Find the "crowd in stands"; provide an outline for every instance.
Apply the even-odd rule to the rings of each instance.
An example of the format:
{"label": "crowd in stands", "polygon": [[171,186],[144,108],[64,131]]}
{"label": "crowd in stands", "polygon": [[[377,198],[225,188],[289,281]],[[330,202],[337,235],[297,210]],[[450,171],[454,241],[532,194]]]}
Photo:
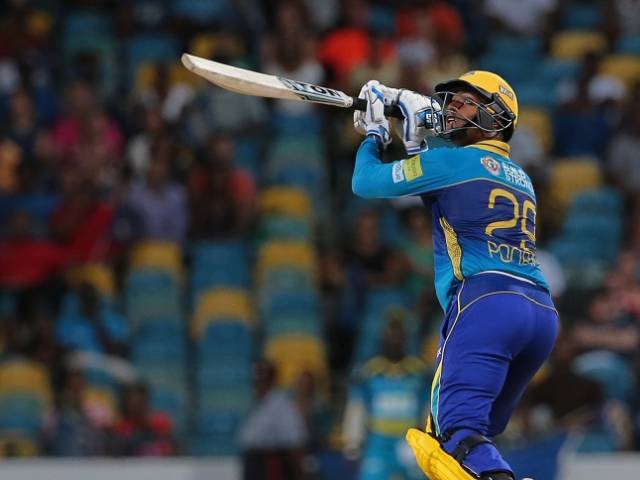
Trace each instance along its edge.
{"label": "crowd in stands", "polygon": [[[431,95],[435,84],[476,67],[496,71],[512,84],[520,99],[520,118],[511,156],[531,174],[537,193],[539,259],[559,308],[563,329],[554,356],[532,385],[504,439],[511,446],[567,430],[582,432],[577,449],[602,452],[640,449],[640,109],[640,3],[634,0],[393,0],[210,0],[134,0],[0,0],[0,197],[0,456],[227,455],[244,451],[249,472],[276,458],[295,479],[341,468],[323,452],[347,452],[347,476],[365,448],[343,440],[358,429],[344,417],[357,398],[357,378],[381,355],[390,324],[401,325],[411,376],[421,371],[428,386],[442,315],[434,295],[430,213],[410,197],[391,202],[358,200],[350,191],[354,153],[361,138],[352,129],[350,112],[310,104],[243,96],[215,88],[184,69],[178,61],[183,51],[242,67],[332,87],[354,94],[369,78]],[[388,157],[403,157],[400,141],[393,143]],[[407,424],[424,422],[424,411]],[[444,140],[431,138],[432,149]]]}

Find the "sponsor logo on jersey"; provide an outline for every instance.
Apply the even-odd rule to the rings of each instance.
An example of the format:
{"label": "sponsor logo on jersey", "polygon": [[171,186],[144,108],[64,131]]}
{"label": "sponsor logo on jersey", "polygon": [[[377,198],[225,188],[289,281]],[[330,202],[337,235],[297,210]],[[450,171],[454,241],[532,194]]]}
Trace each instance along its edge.
{"label": "sponsor logo on jersey", "polygon": [[499,175],[501,171],[501,167],[499,162],[493,158],[488,156],[486,157],[482,157],[480,161],[484,168],[490,173],[495,176]]}
{"label": "sponsor logo on jersey", "polygon": [[393,183],[397,183],[401,182],[405,180],[405,175],[404,175],[402,162],[398,161],[393,164],[392,169],[392,177]]}
{"label": "sponsor logo on jersey", "polygon": [[419,155],[410,158],[402,161],[402,169],[405,177],[407,181],[411,181],[423,176],[423,173],[421,165],[421,160]]}

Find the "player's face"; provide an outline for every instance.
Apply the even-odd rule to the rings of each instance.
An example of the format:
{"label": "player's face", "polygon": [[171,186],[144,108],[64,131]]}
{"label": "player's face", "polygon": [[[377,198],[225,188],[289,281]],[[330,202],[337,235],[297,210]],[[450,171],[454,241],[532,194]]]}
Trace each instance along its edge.
{"label": "player's face", "polygon": [[447,130],[464,127],[469,120],[475,120],[477,113],[477,106],[482,100],[479,96],[471,92],[457,92],[447,105],[445,116],[445,124]]}

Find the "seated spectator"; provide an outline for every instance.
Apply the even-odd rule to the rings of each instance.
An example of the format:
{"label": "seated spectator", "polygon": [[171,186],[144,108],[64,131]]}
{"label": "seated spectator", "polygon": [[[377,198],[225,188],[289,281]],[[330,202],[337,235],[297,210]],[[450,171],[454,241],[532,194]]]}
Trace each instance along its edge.
{"label": "seated spectator", "polygon": [[196,239],[207,239],[239,236],[247,232],[251,226],[254,218],[256,189],[253,177],[246,171],[234,165],[235,148],[233,138],[224,134],[212,136],[208,144],[203,164],[194,166],[189,179],[190,211],[190,237]]}
{"label": "seated spectator", "polygon": [[576,83],[576,94],[566,103],[560,105],[553,117],[554,147],[555,154],[559,156],[570,156],[589,155],[600,156],[604,153],[610,137],[611,127],[606,112],[592,101],[588,91],[588,79],[582,78]]}
{"label": "seated spectator", "polygon": [[[323,38],[319,45],[317,55],[319,60],[331,74],[336,84],[343,87],[354,68],[366,62],[370,55],[372,45],[367,26],[369,8],[367,3],[362,0],[348,0],[341,3],[342,10],[341,25]],[[386,62],[395,55],[393,44],[386,40],[381,47],[382,56]]]}
{"label": "seated spectator", "polygon": [[172,426],[170,418],[166,414],[159,412],[153,412],[149,404],[149,392],[146,386],[140,383],[128,385],[124,390],[122,396],[122,408],[120,420],[114,425],[113,436],[112,454],[126,456],[162,457],[175,455],[175,447],[172,436]]}
{"label": "seated spectator", "polygon": [[133,173],[134,179],[143,180],[151,162],[153,156],[151,151],[154,144],[161,138],[171,137],[165,122],[162,117],[161,112],[158,108],[146,108],[142,113],[142,130],[137,134],[131,137],[127,145],[126,151],[127,163]]}
{"label": "seated spectator", "polygon": [[50,455],[65,457],[76,457],[101,456],[107,454],[107,443],[106,428],[110,426],[104,423],[104,419],[100,412],[91,408],[87,400],[87,385],[83,373],[78,370],[70,370],[66,372],[61,391],[56,401],[56,408],[45,431],[45,438],[46,450]]}
{"label": "seated spectator", "polygon": [[41,285],[66,264],[66,253],[64,248],[60,247],[49,241],[37,239],[33,235],[31,223],[28,215],[24,212],[18,211],[11,215],[7,223],[7,237],[0,242],[0,284],[3,288],[18,289],[24,289]]}
{"label": "seated spectator", "polygon": [[638,114],[638,108],[640,108],[640,82],[635,89],[638,92],[635,99],[628,106],[622,118],[621,124],[621,128],[610,143],[606,160],[608,170],[613,176],[617,184],[622,186],[626,193],[630,195],[640,195],[640,117]]}
{"label": "seated spectator", "polygon": [[101,299],[97,290],[92,284],[84,283],[78,288],[77,297],[73,296],[69,299],[70,305],[66,306],[63,310],[56,326],[56,336],[60,345],[67,349],[104,353],[111,355],[122,356],[126,353],[128,334],[127,323],[125,318],[113,310],[109,304]]}
{"label": "seated spectator", "polygon": [[303,466],[303,451],[307,440],[304,420],[290,395],[285,391],[277,387],[277,374],[275,366],[263,360],[255,365],[254,376],[255,404],[239,430],[238,440],[243,453],[243,480],[293,480],[302,478]]}
{"label": "seated spectator", "polygon": [[488,16],[494,19],[498,27],[508,32],[523,35],[538,35],[544,33],[552,23],[552,17],[559,5],[558,0],[488,0],[485,5],[485,11]]}
{"label": "seated spectator", "polygon": [[61,200],[51,215],[49,224],[51,234],[61,247],[65,248],[71,262],[101,261],[108,257],[111,244],[110,231],[114,216],[114,208],[101,200],[93,177],[84,175],[75,169],[69,168],[61,172]]}
{"label": "seated spectator", "polygon": [[167,157],[165,149],[160,144],[163,140],[156,140],[151,148],[152,159],[146,174],[146,182],[138,181],[131,186],[126,204],[133,218],[134,227],[140,239],[154,239],[182,243],[185,237],[187,220],[186,195],[183,186],[171,180],[171,159]]}

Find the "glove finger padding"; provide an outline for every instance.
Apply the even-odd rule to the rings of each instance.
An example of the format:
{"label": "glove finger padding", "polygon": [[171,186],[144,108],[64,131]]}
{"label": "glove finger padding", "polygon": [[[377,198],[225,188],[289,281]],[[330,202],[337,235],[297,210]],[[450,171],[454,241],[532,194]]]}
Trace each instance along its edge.
{"label": "glove finger padding", "polygon": [[398,96],[398,105],[403,112],[404,118],[400,135],[403,140],[406,150],[409,155],[414,155],[427,148],[426,137],[429,129],[434,126],[430,124],[425,124],[425,120],[431,120],[434,107],[437,103],[433,102],[430,97],[408,90],[402,90]]}
{"label": "glove finger padding", "polygon": [[365,113],[365,118],[366,134],[377,136],[384,146],[388,145],[391,141],[389,122],[384,113],[385,101],[385,96],[381,89],[376,85],[372,85],[365,93],[367,100],[367,109]]}
{"label": "glove finger padding", "polygon": [[440,446],[440,444],[435,438],[428,434],[417,429],[409,429],[406,435],[406,440],[413,451],[418,465],[428,478],[432,480],[478,480],[479,477],[469,472]]}
{"label": "glove finger padding", "polygon": [[[362,135],[367,135],[366,128],[365,117],[366,111],[354,110],[353,117],[354,127],[356,131]],[[375,86],[380,86],[379,81],[375,80],[371,80],[363,85],[358,95],[358,98],[367,100],[366,93],[370,87]]]}

